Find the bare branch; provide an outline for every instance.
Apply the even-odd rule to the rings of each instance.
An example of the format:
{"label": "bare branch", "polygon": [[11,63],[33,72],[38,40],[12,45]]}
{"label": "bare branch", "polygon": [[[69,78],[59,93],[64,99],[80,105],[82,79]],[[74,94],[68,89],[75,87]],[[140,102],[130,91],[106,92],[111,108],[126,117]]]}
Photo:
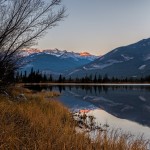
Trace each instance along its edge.
{"label": "bare branch", "polygon": [[38,39],[42,37],[45,34],[46,30],[50,29],[54,27],[65,17],[65,13],[66,9],[65,8],[61,6],[61,0],[52,0],[48,3],[44,3],[44,0],[0,0],[0,70],[3,70],[3,73],[0,73],[0,80],[2,80],[3,76],[10,73],[11,71],[10,66],[12,67],[14,72],[18,67],[18,63],[21,59],[18,59],[20,50],[34,45]]}

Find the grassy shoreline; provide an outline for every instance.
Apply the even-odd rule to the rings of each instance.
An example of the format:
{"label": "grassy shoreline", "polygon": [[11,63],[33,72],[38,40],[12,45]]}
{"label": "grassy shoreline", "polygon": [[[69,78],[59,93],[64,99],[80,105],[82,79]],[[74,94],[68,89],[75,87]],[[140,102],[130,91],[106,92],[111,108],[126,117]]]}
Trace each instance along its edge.
{"label": "grassy shoreline", "polygon": [[34,93],[31,91],[19,87],[12,90],[11,97],[0,95],[0,149],[13,149],[28,149],[33,150],[31,149],[40,150],[82,150],[118,150],[146,150],[148,142],[141,139],[137,139],[133,140],[130,135],[126,135],[122,133],[112,132],[111,137],[108,137],[107,134],[102,133],[101,132],[94,142],[92,141],[86,133],[80,133],[76,132],[77,125],[68,109],[56,100],[55,96],[58,96],[58,93],[42,92],[38,93]]}
{"label": "grassy shoreline", "polygon": [[150,83],[54,83],[48,82],[46,83],[19,83],[17,84],[21,86],[28,85],[83,85],[98,86],[104,86],[102,85],[106,86],[104,85],[108,86],[106,85],[111,86],[111,85],[114,86],[112,85],[116,86],[119,85],[117,86],[126,85],[132,85],[130,86],[134,85],[132,86],[137,85],[138,87],[138,85],[142,86],[140,85],[148,85],[149,87]]}

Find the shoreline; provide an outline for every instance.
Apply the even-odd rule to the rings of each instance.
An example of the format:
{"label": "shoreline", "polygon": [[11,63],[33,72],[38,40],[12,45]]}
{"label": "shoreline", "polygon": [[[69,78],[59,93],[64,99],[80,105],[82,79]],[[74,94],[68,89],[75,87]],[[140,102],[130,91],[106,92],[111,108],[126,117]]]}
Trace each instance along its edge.
{"label": "shoreline", "polygon": [[[111,136],[106,132],[100,132],[96,140],[92,140],[85,132],[76,132],[77,123],[73,119],[69,109],[59,102],[55,100],[58,97],[54,97],[54,92],[39,92],[35,93],[25,88],[19,87],[13,87],[11,90],[13,98],[9,98],[8,96],[0,95],[1,100],[0,103],[0,115],[2,116],[0,119],[0,129],[2,133],[0,140],[1,141],[0,146],[3,149],[19,149],[20,147],[23,149],[60,149],[64,148],[64,150],[68,150],[72,148],[73,150],[80,149],[87,149],[91,150],[100,149],[112,149],[110,150],[124,149],[135,150],[133,149],[140,150],[146,150],[149,143],[143,139],[139,138],[134,139],[128,134],[114,131],[110,132]],[[130,141],[130,144],[127,142]],[[57,92],[55,95],[57,96]]]}
{"label": "shoreline", "polygon": [[79,84],[79,86],[82,85],[97,86],[150,86],[150,83],[19,83],[16,85],[24,85],[22,86],[27,85],[67,85],[65,86],[70,85],[78,86]]}

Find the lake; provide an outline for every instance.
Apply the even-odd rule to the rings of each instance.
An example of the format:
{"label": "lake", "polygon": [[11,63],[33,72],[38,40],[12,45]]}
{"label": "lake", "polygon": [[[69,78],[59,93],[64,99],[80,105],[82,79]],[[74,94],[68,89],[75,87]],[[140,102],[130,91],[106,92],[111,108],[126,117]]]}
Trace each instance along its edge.
{"label": "lake", "polygon": [[130,132],[135,135],[140,135],[144,134],[144,137],[150,139],[150,85],[99,85],[92,85],[87,84],[83,85],[72,85],[74,84],[66,85],[53,85],[50,84],[46,85],[25,85],[25,88],[26,87],[33,90],[40,91],[44,89],[48,91],[57,91],[61,93],[60,97],[58,99],[64,104],[72,111],[77,113],[80,109],[84,109],[97,110],[95,115],[97,116],[98,120],[97,122],[102,124],[107,123],[112,128],[122,129],[125,132]]}

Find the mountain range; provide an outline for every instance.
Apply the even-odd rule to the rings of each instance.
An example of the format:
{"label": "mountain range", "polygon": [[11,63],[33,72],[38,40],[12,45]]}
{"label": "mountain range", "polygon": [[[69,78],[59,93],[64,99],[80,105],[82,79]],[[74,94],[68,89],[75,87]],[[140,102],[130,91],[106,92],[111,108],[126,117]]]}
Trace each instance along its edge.
{"label": "mountain range", "polygon": [[79,53],[69,52],[65,50],[62,51],[57,49],[51,50],[44,50],[30,49],[28,50],[24,50],[23,49],[22,54],[25,58],[25,61],[29,63],[22,68],[22,71],[25,71],[30,72],[31,68],[35,69],[33,70],[38,70],[43,73],[56,75],[63,74],[71,69],[74,69],[81,66],[89,63],[93,61],[99,57],[90,54],[86,52]]}
{"label": "mountain range", "polygon": [[92,55],[86,52],[82,53],[69,52],[65,50],[62,51],[57,49],[51,50],[35,50],[37,49],[23,51],[22,55],[24,55],[27,62],[28,61],[30,62],[21,70],[27,70],[28,73],[31,70],[32,66],[34,70],[38,70],[42,72],[42,73],[51,74],[57,75],[62,74],[67,77],[83,77],[87,75],[99,75],[103,76],[107,74],[108,77],[117,77],[121,78],[130,77],[144,77],[148,75],[150,75],[150,38],[148,38],[126,46],[119,47],[115,49],[100,57]]}
{"label": "mountain range", "polygon": [[76,77],[77,76],[81,77],[87,75],[91,75],[89,74],[95,75],[95,74],[99,75],[99,74],[103,76],[107,74],[108,77],[117,77],[121,78],[130,77],[143,77],[149,75],[150,75],[150,38],[146,39],[144,39],[136,43],[130,45],[119,47],[113,50],[101,57],[91,62],[90,63],[77,68],[67,73],[68,76]]}

